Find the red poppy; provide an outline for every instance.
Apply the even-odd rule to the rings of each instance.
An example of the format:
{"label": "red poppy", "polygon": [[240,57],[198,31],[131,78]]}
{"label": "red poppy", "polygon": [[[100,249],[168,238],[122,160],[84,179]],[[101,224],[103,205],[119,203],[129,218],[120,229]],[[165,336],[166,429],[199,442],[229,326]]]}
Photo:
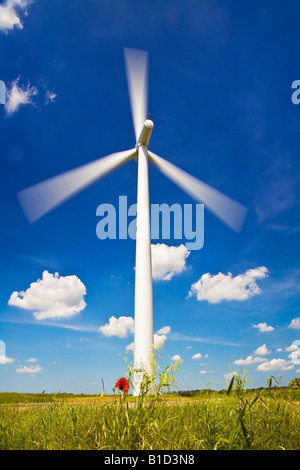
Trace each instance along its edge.
{"label": "red poppy", "polygon": [[115,388],[119,388],[119,390],[125,393],[128,393],[129,387],[129,383],[126,378],[123,377],[118,380],[119,381],[115,384]]}

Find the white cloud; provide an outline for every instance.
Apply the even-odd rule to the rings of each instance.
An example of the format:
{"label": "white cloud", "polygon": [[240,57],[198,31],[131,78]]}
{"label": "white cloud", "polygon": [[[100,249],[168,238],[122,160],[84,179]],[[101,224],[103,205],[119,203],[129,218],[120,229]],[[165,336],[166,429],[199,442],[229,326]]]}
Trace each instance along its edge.
{"label": "white cloud", "polygon": [[[163,347],[167,339],[167,336],[166,336],[171,330],[170,326],[166,326],[164,327],[163,327],[154,334],[154,349],[159,349]],[[134,351],[134,344],[133,342],[126,346],[126,351]]]}
{"label": "white cloud", "polygon": [[160,329],[154,335],[154,349],[159,349],[163,347],[167,339],[167,334],[170,333],[171,329],[171,327],[169,326],[165,326]]}
{"label": "white cloud", "polygon": [[34,0],[6,0],[5,4],[0,6],[0,31],[4,31],[6,34],[9,30],[13,30],[15,26],[16,27],[22,30],[23,26],[20,19],[21,15],[27,16],[27,6]]}
{"label": "white cloud", "polygon": [[122,338],[127,337],[129,333],[134,333],[134,319],[131,317],[121,316],[117,318],[113,316],[109,318],[109,322],[99,328],[99,331],[104,335],[108,337],[115,336]]}
{"label": "white cloud", "polygon": [[288,357],[293,363],[298,365],[299,363],[300,365],[300,349],[299,349],[292,351],[288,356]]}
{"label": "white cloud", "polygon": [[132,342],[124,348],[126,349],[124,350],[129,351],[134,351],[134,342]]}
{"label": "white cloud", "polygon": [[29,373],[33,375],[34,375],[41,372],[43,368],[41,366],[37,365],[35,366],[30,366],[28,367],[26,366],[18,368],[16,370],[17,373]]}
{"label": "white cloud", "polygon": [[[32,105],[42,107],[54,102],[55,102],[57,96],[54,92],[47,90],[40,93],[37,88],[29,83],[28,82],[26,86],[20,83],[20,76],[14,80],[8,85],[6,93],[6,98],[5,109],[8,116],[11,116],[19,110],[21,106],[28,105]],[[42,96],[40,102],[34,101],[34,97],[39,94],[43,95]],[[45,86],[41,87],[45,89]]]}
{"label": "white cloud", "polygon": [[224,300],[238,300],[240,301],[245,300],[253,296],[261,293],[261,290],[256,283],[256,279],[261,279],[267,277],[268,269],[263,266],[256,268],[247,270],[245,273],[233,277],[231,273],[225,274],[221,273],[212,276],[210,273],[203,274],[201,278],[195,283],[191,287],[189,294],[189,296],[195,295],[199,301],[202,300],[206,300],[210,303],[218,303]]}
{"label": "white cloud", "polygon": [[6,356],[4,355],[0,355],[0,364],[8,364],[14,362],[14,359]]}
{"label": "white cloud", "polygon": [[298,350],[298,345],[296,343],[292,343],[291,345],[285,348],[285,351],[289,352]]}
{"label": "white cloud", "polygon": [[171,280],[173,276],[182,273],[186,268],[186,261],[190,253],[182,243],[180,246],[168,246],[164,244],[159,244],[151,245],[152,265],[152,276],[154,280],[163,280],[167,281]]}
{"label": "white cloud", "polygon": [[160,335],[165,335],[169,333],[171,331],[171,327],[170,326],[167,326],[163,327],[157,331],[158,336],[159,335],[162,334]]}
{"label": "white cloud", "polygon": [[254,357],[250,355],[245,359],[241,359],[234,361],[234,364],[237,365],[249,365],[257,363],[266,361],[266,359],[264,358],[258,357]]}
{"label": "white cloud", "polygon": [[233,372],[231,372],[224,375],[224,378],[227,380],[231,380],[233,376],[235,376],[239,374],[235,371]]}
{"label": "white cloud", "polygon": [[174,361],[178,361],[182,360],[181,356],[177,354],[178,355],[175,355],[170,359]]}
{"label": "white cloud", "polygon": [[297,318],[294,318],[291,322],[289,326],[289,328],[296,329],[300,329],[300,317],[295,317]]}
{"label": "white cloud", "polygon": [[193,355],[192,358],[194,360],[202,358],[208,358],[209,356],[208,354],[202,355],[201,353],[197,353]]}
{"label": "white cloud", "polygon": [[52,274],[45,270],[41,280],[39,279],[35,282],[31,283],[30,287],[25,291],[13,292],[8,302],[9,305],[18,307],[26,310],[30,310],[34,311],[34,316],[37,320],[41,320],[49,318],[69,318],[77,314],[85,308],[86,304],[83,298],[86,293],[86,289],[84,285],[78,277],[74,275],[68,276],[59,276],[59,273]]}
{"label": "white cloud", "polygon": [[45,100],[45,105],[49,104],[50,103],[55,101],[57,97],[57,95],[53,92],[48,90],[46,91]]}
{"label": "white cloud", "polygon": [[257,348],[254,352],[254,354],[261,356],[270,354],[272,352],[269,350],[268,349],[264,343],[263,345]]}
{"label": "white cloud", "polygon": [[165,343],[166,339],[167,341],[167,336],[165,335],[154,334],[154,349],[159,349],[163,347]]}
{"label": "white cloud", "polygon": [[257,370],[261,371],[265,371],[284,370],[289,370],[295,367],[293,366],[295,365],[290,365],[290,361],[287,361],[283,359],[273,359],[271,360],[258,365]]}
{"label": "white cloud", "polygon": [[285,351],[291,352],[290,353],[288,356],[289,359],[295,364],[299,365],[300,363],[300,350],[299,346],[300,344],[300,340],[296,340],[295,342],[290,345],[290,346],[285,348]]}
{"label": "white cloud", "polygon": [[32,104],[32,98],[38,93],[37,89],[29,84],[26,87],[19,84],[20,78],[19,77],[11,83],[7,91],[7,97],[6,101],[5,106],[6,113],[10,116],[14,113],[18,111],[21,106],[28,104]]}
{"label": "white cloud", "polygon": [[196,360],[194,359],[199,359],[203,356],[202,355],[201,353],[197,353],[193,355],[192,358],[192,359]]}
{"label": "white cloud", "polygon": [[273,331],[274,329],[274,327],[266,325],[268,324],[266,323],[259,323],[256,325],[252,325],[255,327],[253,328],[258,328],[260,332],[268,332],[266,333]]}
{"label": "white cloud", "polygon": [[5,31],[12,29],[16,26],[19,28],[23,27],[18,16],[13,8],[6,6],[1,6],[0,4],[0,30]]}
{"label": "white cloud", "polygon": [[35,358],[31,358],[27,360],[27,362],[31,362],[32,363],[37,362],[37,359]]}

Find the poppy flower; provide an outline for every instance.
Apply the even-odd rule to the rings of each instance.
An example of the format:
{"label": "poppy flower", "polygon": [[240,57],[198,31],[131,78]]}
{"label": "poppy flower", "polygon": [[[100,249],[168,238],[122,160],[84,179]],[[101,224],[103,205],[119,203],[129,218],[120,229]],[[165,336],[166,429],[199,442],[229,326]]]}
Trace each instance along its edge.
{"label": "poppy flower", "polygon": [[115,384],[115,388],[119,388],[119,390],[125,393],[128,393],[129,387],[129,383],[126,378],[123,377],[118,380],[119,381]]}

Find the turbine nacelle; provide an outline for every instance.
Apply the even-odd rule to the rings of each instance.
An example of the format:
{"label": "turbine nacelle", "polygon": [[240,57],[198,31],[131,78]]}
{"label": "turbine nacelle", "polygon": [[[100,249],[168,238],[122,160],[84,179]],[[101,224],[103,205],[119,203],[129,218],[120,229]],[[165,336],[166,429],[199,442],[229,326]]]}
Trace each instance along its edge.
{"label": "turbine nacelle", "polygon": [[154,125],[153,121],[151,119],[147,119],[144,123],[142,130],[139,137],[137,141],[136,147],[137,149],[139,145],[144,145],[148,146],[148,145],[151,135]]}

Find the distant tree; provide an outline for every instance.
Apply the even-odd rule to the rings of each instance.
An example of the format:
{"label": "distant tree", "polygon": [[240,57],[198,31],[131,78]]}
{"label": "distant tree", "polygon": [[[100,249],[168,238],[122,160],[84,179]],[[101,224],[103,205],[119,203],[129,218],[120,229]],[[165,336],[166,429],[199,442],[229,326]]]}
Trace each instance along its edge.
{"label": "distant tree", "polygon": [[290,381],[289,380],[288,386],[293,389],[300,389],[300,377],[297,377],[295,378]]}

